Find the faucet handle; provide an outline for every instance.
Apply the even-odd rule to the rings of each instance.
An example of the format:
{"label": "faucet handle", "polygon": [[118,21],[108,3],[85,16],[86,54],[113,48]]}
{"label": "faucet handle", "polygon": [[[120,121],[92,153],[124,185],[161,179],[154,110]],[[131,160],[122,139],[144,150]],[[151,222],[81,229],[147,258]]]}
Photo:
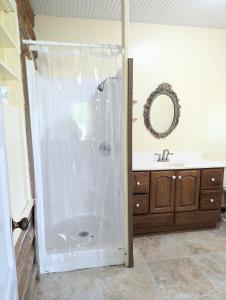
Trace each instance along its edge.
{"label": "faucet handle", "polygon": [[170,160],[169,159],[169,155],[173,155],[175,154],[168,151],[168,153],[166,155],[166,161]]}
{"label": "faucet handle", "polygon": [[158,161],[157,159],[158,163],[160,161],[161,155],[160,153],[155,153],[153,154],[158,156]]}

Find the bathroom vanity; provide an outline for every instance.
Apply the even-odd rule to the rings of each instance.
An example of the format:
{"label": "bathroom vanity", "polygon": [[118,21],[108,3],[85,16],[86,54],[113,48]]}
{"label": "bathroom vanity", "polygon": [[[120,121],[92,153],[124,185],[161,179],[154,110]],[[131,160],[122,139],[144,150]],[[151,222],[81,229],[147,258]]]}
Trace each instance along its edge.
{"label": "bathroom vanity", "polygon": [[212,167],[211,163],[207,161],[200,163],[196,161],[193,166],[198,165],[204,167],[192,168],[192,163],[189,166],[175,163],[159,163],[155,162],[150,164],[150,168],[148,171],[148,163],[146,168],[140,164],[136,162],[133,174],[133,203],[134,225],[134,234],[169,231],[185,229],[207,228],[214,227],[220,219],[221,209],[221,205],[223,194],[223,185],[224,167]]}

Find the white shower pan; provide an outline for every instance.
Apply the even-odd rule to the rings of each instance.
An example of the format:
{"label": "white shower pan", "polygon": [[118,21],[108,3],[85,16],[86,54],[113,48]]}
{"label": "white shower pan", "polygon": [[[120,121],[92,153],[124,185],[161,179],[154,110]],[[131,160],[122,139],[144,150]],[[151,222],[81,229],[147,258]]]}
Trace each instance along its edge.
{"label": "white shower pan", "polygon": [[[43,263],[46,269],[41,270],[43,273],[68,271],[76,269],[81,269],[102,266],[120,264],[124,263],[124,248],[122,248],[120,244],[118,246],[111,242],[112,237],[109,233],[109,227],[111,224],[105,219],[100,220],[99,216],[91,216],[87,216],[77,217],[76,220],[71,219],[66,222],[63,222],[49,228],[45,229],[46,234],[45,247],[46,251],[45,256],[45,260]],[[101,230],[98,226],[104,227]]]}

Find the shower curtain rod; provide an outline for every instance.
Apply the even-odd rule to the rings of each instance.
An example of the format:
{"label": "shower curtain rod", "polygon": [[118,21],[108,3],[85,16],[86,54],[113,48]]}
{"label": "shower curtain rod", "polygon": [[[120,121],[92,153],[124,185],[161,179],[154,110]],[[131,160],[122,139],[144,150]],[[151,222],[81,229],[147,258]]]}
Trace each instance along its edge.
{"label": "shower curtain rod", "polygon": [[52,41],[34,40],[28,39],[30,40],[24,40],[23,38],[22,42],[26,45],[34,45],[59,46],[72,46],[76,47],[93,48],[106,48],[121,49],[122,47],[121,45],[113,44],[95,44],[77,43],[72,43],[60,42]]}

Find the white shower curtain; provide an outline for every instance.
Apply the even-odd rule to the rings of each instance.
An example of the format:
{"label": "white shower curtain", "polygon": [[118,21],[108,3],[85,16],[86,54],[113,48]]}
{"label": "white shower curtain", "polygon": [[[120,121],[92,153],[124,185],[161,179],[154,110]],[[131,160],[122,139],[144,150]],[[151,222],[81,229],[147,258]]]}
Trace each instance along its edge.
{"label": "white shower curtain", "polygon": [[53,46],[37,46],[38,56],[36,60],[37,70],[35,71],[31,63],[28,63],[29,87],[31,106],[32,129],[35,158],[35,167],[37,198],[37,219],[40,271],[45,272],[64,271],[73,269],[103,265],[124,263],[124,202],[123,195],[122,136],[123,128],[122,81],[120,76],[121,62],[121,50],[113,48],[92,48]]}

